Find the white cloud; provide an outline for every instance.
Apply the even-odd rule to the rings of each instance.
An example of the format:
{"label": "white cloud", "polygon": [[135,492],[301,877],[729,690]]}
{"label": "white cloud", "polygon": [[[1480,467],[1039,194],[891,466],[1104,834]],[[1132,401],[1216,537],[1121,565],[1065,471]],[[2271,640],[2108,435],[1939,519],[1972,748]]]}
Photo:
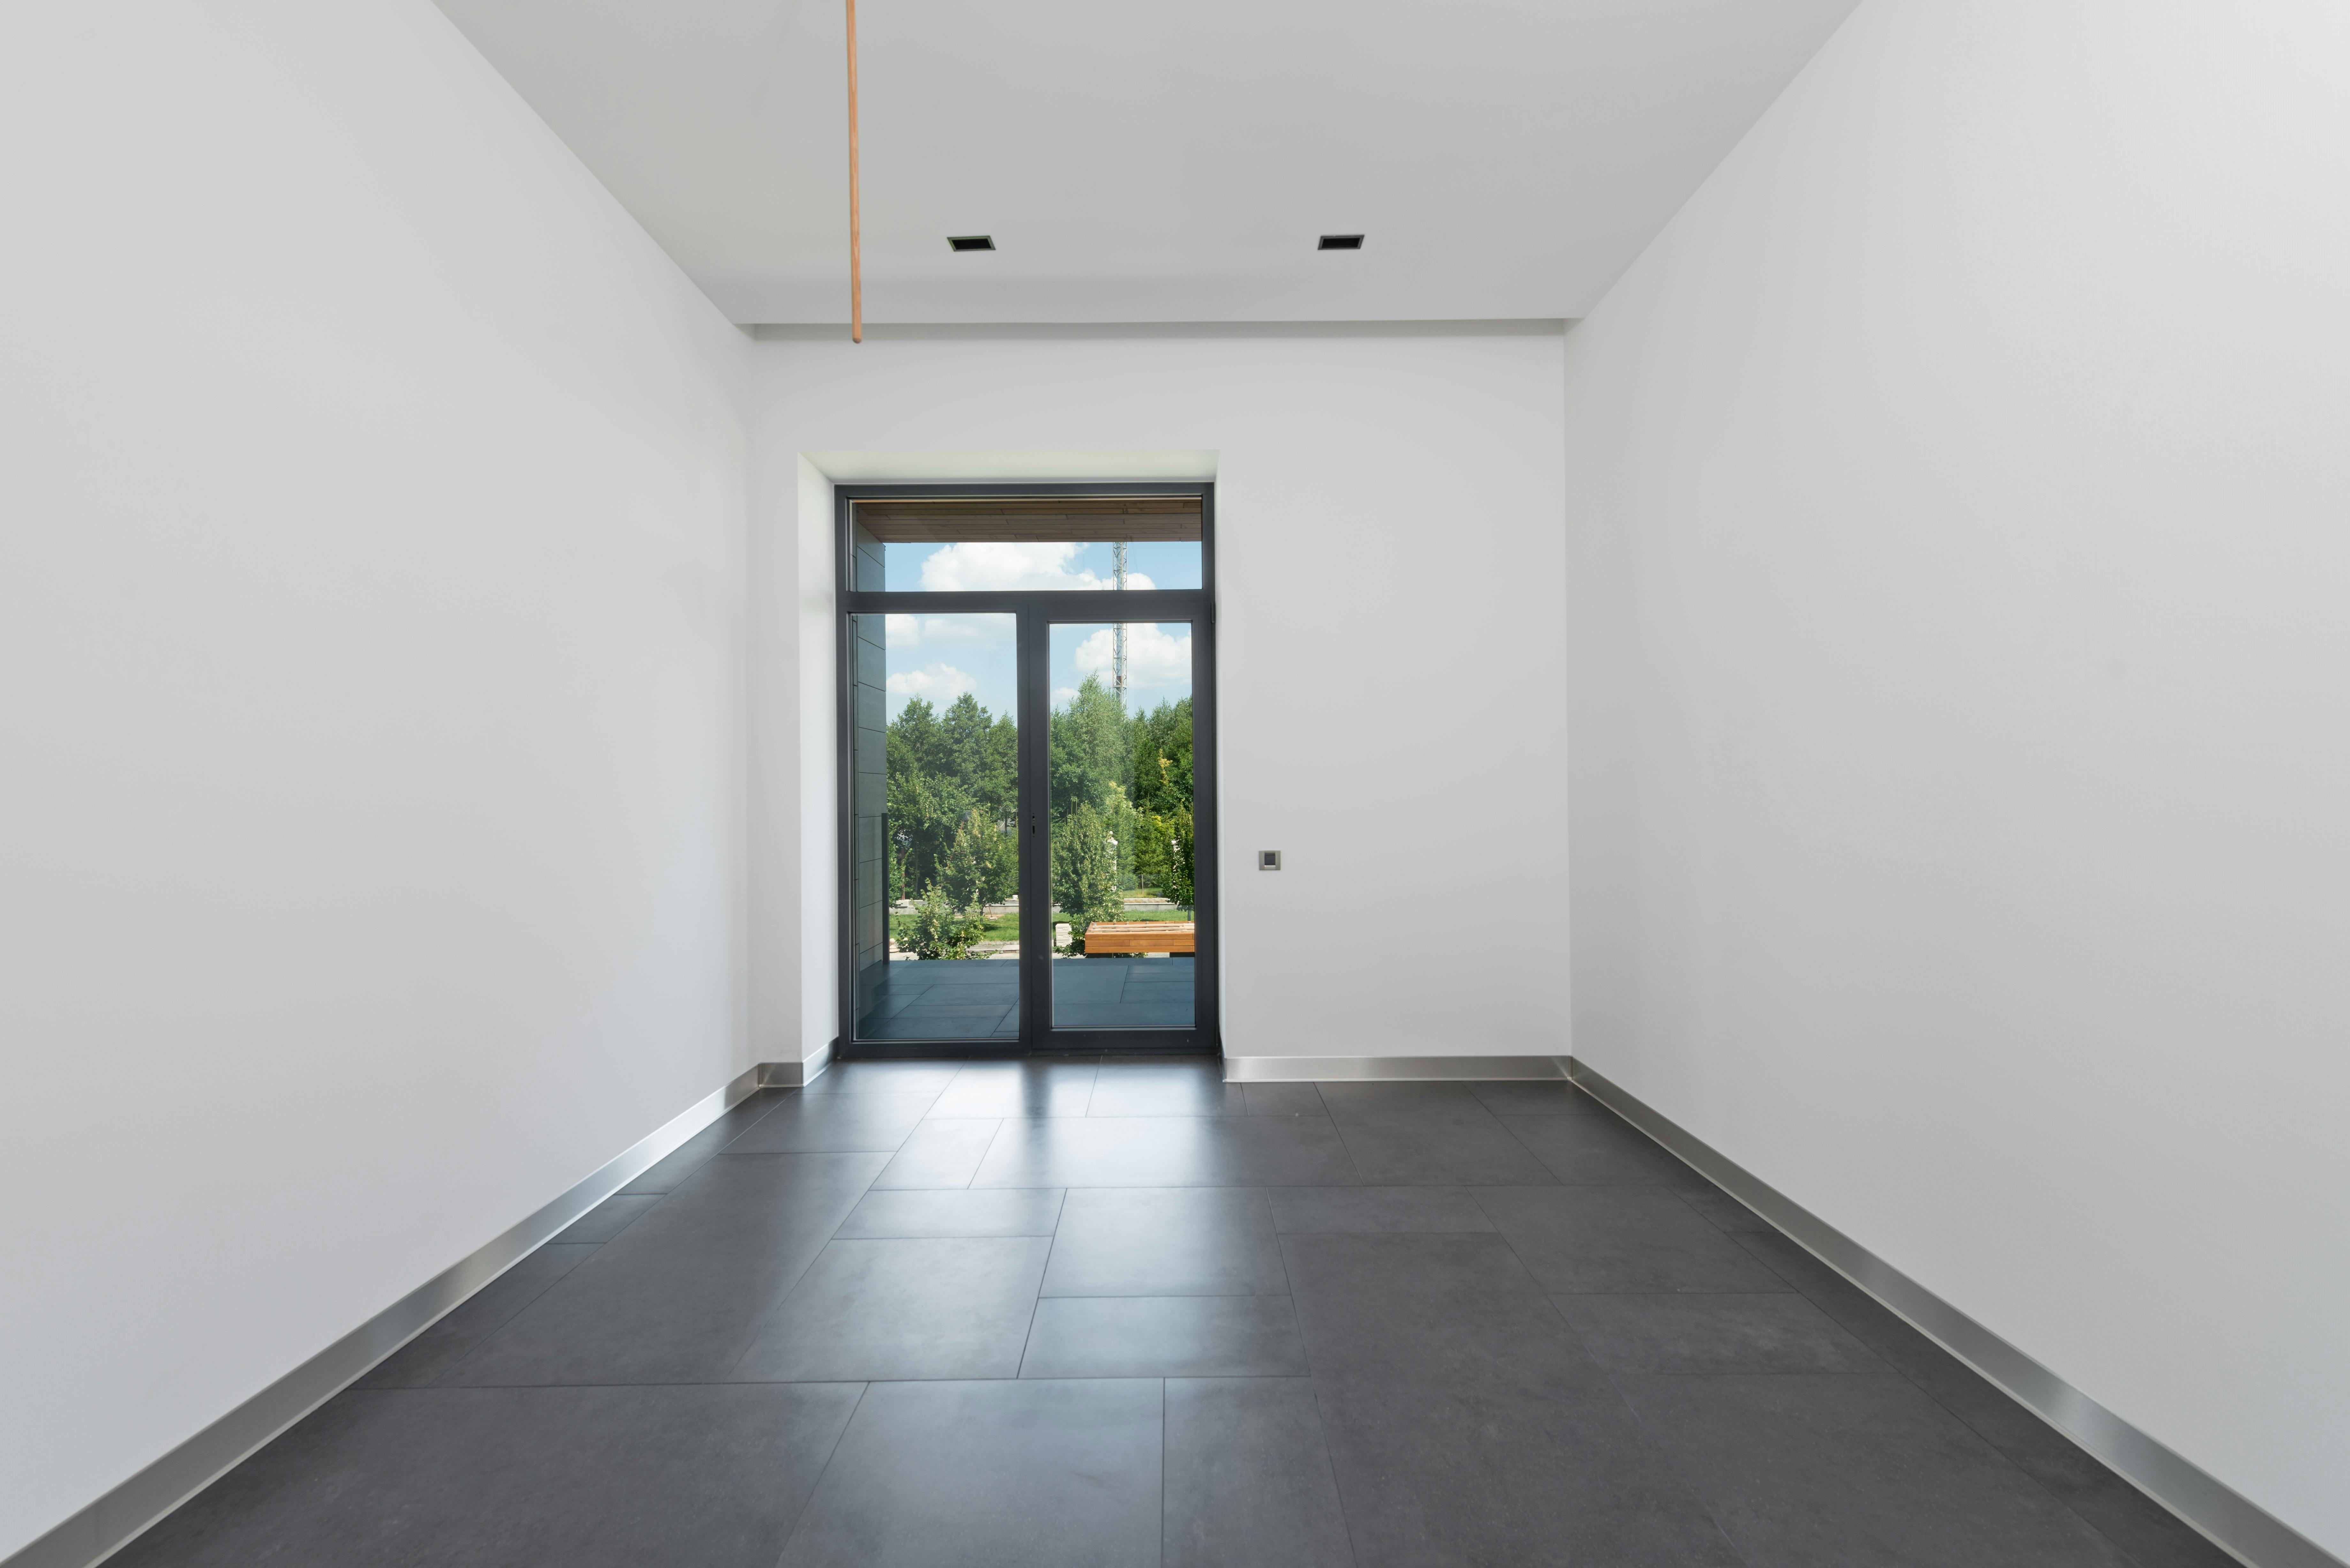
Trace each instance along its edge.
{"label": "white cloud", "polygon": [[927,643],[950,642],[989,644],[1010,649],[1016,637],[1014,618],[1007,615],[954,616],[929,616],[893,614],[886,617],[885,647],[893,649],[916,649]]}
{"label": "white cloud", "polygon": [[1057,708],[1065,708],[1077,697],[1079,691],[1075,688],[1060,688],[1054,691],[1052,697],[1053,705]]}
{"label": "white cloud", "polygon": [[[1112,588],[1112,582],[1088,568],[1072,571],[1069,565],[1084,545],[1074,542],[1020,543],[976,541],[944,545],[922,562],[920,585],[924,591],[1091,590]],[[1155,586],[1146,575],[1129,572],[1128,581],[1129,591],[1148,591]]]}
{"label": "white cloud", "polygon": [[[1144,623],[1128,625],[1128,667],[1129,691],[1173,687],[1188,690],[1191,680],[1191,636],[1187,628],[1180,636],[1170,635],[1166,627]],[[1113,642],[1111,628],[1105,627],[1087,637],[1076,649],[1072,659],[1079,674],[1095,674],[1107,686],[1112,679]]]}
{"label": "white cloud", "polygon": [[973,677],[941,661],[919,670],[889,673],[885,689],[894,706],[918,697],[939,706],[950,703],[962,693],[976,691],[977,681]]}

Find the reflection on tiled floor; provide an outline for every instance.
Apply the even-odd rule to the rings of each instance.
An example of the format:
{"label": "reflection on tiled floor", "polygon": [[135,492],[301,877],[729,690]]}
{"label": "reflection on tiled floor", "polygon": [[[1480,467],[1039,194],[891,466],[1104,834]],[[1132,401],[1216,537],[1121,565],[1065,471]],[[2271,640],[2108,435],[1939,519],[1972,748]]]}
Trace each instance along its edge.
{"label": "reflection on tiled floor", "polygon": [[[1016,1042],[1019,1033],[1019,962],[1004,959],[951,961],[899,960],[877,968],[857,1026],[858,1039],[868,1041],[989,1039]],[[1167,958],[1055,958],[1052,966],[1052,1023],[1061,1028],[1189,1029],[1194,1024],[1194,960],[1180,956]]]}
{"label": "reflection on tiled floor", "polygon": [[122,1552],[119,1564],[741,1565],[1391,1564],[2217,1568],[2220,1552],[1721,1192],[1565,1084],[1226,1085],[1211,1061],[864,1063],[746,1102]]}

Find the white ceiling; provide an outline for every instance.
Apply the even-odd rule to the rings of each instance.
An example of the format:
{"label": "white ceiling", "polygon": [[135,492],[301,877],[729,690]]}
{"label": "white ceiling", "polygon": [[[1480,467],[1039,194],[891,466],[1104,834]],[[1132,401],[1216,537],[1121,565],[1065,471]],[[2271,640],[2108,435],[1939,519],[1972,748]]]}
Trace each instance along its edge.
{"label": "white ceiling", "polygon": [[[1852,10],[1856,0],[1472,0],[1469,5],[1324,0],[864,0],[859,16],[866,311],[873,322],[1384,320],[1581,317]],[[744,323],[842,323],[847,318],[845,36],[842,0],[440,0],[442,8],[725,312]],[[1361,254],[1317,254],[1322,232],[1366,233]],[[951,254],[945,235],[992,233],[997,254]]]}

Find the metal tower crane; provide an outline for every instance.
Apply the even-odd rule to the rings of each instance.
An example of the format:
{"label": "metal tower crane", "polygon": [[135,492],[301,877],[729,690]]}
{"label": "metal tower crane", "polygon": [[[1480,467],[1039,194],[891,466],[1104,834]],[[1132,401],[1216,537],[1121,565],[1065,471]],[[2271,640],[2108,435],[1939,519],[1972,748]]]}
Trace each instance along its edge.
{"label": "metal tower crane", "polygon": [[[1113,683],[1116,699],[1122,713],[1128,685],[1128,626],[1121,621],[1113,625]],[[1119,539],[1112,544],[1113,589],[1122,593],[1128,587],[1128,542]]]}

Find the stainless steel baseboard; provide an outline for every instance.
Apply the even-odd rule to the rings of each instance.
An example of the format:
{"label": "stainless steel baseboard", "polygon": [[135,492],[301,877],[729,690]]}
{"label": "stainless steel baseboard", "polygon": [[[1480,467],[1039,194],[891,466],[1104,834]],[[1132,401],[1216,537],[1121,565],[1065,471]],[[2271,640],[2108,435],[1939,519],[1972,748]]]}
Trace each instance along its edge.
{"label": "stainless steel baseboard", "polygon": [[235,1465],[323,1404],[525,1256],[636,1178],[761,1086],[762,1068],[754,1067],[691,1106],[549,1203],[381,1312],[0,1563],[0,1568],[87,1568],[110,1555]]}
{"label": "stainless steel baseboard", "polygon": [[1228,1082],[1306,1082],[1555,1079],[1565,1075],[1565,1058],[1544,1055],[1480,1056],[1225,1056],[1223,1079]]}
{"label": "stainless steel baseboard", "polygon": [[827,1070],[837,1054],[837,1039],[817,1049],[815,1054],[802,1062],[780,1062],[762,1063],[757,1069],[760,1086],[771,1088],[795,1088],[806,1086]]}
{"label": "stainless steel baseboard", "polygon": [[1569,1058],[1567,1076],[1603,1104],[1732,1196],[2237,1559],[2256,1568],[2346,1568],[2343,1561],[2072,1386],[2047,1367],[1581,1062]]}

